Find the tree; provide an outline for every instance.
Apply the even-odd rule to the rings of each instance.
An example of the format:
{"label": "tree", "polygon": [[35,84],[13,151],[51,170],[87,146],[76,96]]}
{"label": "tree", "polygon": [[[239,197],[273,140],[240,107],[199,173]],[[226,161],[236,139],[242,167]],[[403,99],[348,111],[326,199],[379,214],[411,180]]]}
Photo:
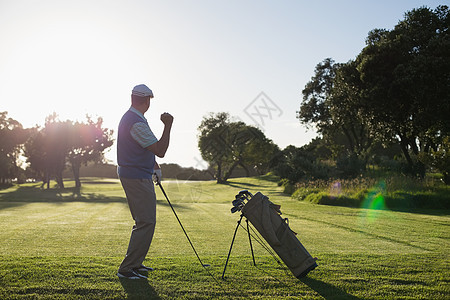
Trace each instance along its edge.
{"label": "tree", "polygon": [[302,91],[303,96],[303,100],[297,113],[297,117],[301,123],[308,125],[314,125],[326,141],[334,141],[341,136],[345,137],[346,142],[340,144],[344,149],[334,147],[335,151],[339,150],[339,153],[333,153],[337,156],[346,153],[354,154],[358,156],[363,156],[366,160],[368,151],[374,139],[374,134],[371,130],[362,112],[361,94],[361,83],[355,61],[350,61],[345,64],[335,64],[331,58],[327,58],[316,66],[315,74]]}
{"label": "tree", "polygon": [[436,150],[450,131],[450,126],[448,119],[450,112],[450,53],[449,10],[447,6],[439,6],[434,10],[424,7],[407,12],[404,20],[400,21],[392,31],[376,29],[370,32],[366,42],[367,44],[358,57],[358,64],[357,68],[362,82],[365,114],[372,127],[382,134],[385,140],[397,139],[411,170],[421,169],[417,158],[420,152],[428,153],[432,149]]}
{"label": "tree", "polygon": [[[247,144],[244,150],[244,154],[242,156],[242,162],[240,165],[245,169],[250,168],[254,169],[259,175],[267,174],[272,166],[272,160],[280,151],[279,147],[271,140],[266,137],[262,131],[257,128],[251,126],[247,126],[247,130],[251,131],[253,136]],[[247,176],[249,176],[249,171],[247,171]]]}
{"label": "tree", "polygon": [[366,161],[369,152],[373,142],[377,136],[377,132],[371,128],[363,109],[364,104],[361,97],[362,85],[358,70],[356,69],[357,61],[350,61],[345,64],[340,64],[336,71],[336,75],[329,100],[330,104],[330,113],[334,126],[337,127],[333,135],[342,133],[345,137],[348,143],[346,148],[350,154],[353,154]]}
{"label": "tree", "polygon": [[435,150],[433,149],[428,153],[423,152],[419,154],[419,159],[426,164],[431,166],[435,168],[441,172],[443,176],[443,180],[446,185],[450,185],[450,136],[448,136],[443,139],[443,143]]}
{"label": "tree", "polygon": [[43,181],[44,185],[48,180],[49,176],[47,167],[46,162],[46,157],[47,155],[44,150],[46,141],[43,133],[40,127],[34,127],[30,129],[29,137],[24,146],[24,155],[27,159],[29,173],[35,178]]}
{"label": "tree", "polygon": [[312,179],[324,179],[328,178],[329,169],[319,161],[311,150],[312,146],[308,145],[299,148],[292,145],[289,145],[278,154],[276,167],[274,165],[274,173],[284,179],[286,179],[292,184],[294,184],[305,178]]}
{"label": "tree", "polygon": [[103,122],[102,118],[98,118],[95,123],[89,116],[86,123],[74,122],[68,120],[64,121],[60,121],[55,113],[46,118],[45,128],[41,128],[37,127],[32,130],[32,134],[25,146],[25,155],[36,175],[43,178],[49,188],[50,178],[54,176],[57,183],[60,188],[64,188],[63,175],[67,160],[71,165],[77,187],[81,186],[79,175],[79,171],[82,164],[86,164],[90,161],[97,162],[103,162],[103,151],[112,145],[113,141],[112,134],[112,130],[102,127]]}
{"label": "tree", "polygon": [[302,90],[303,100],[300,106],[300,109],[297,113],[297,117],[300,121],[302,123],[306,125],[315,125],[315,126],[320,134],[325,135],[330,130],[332,122],[328,103],[336,74],[336,70],[338,66],[331,58],[327,58],[322,62],[316,65],[315,70],[315,74]]}
{"label": "tree", "polygon": [[204,117],[198,129],[199,133],[199,137],[198,145],[203,159],[209,163],[214,168],[215,172],[214,176],[218,183],[224,183],[229,179],[234,169],[240,164],[245,170],[251,167],[257,168],[261,172],[268,167],[272,153],[276,152],[276,147],[260,130],[255,127],[247,125],[242,122],[232,122],[228,113],[221,112]]}
{"label": "tree", "polygon": [[81,187],[80,174],[80,168],[82,164],[88,165],[86,164],[91,161],[96,162],[103,162],[104,158],[103,151],[113,145],[113,139],[112,137],[113,131],[102,127],[103,119],[99,117],[95,123],[88,115],[87,118],[87,122],[83,123],[77,122],[72,124],[69,129],[69,150],[67,154],[67,157],[71,165],[74,176],[76,187]]}
{"label": "tree", "polygon": [[72,122],[68,120],[64,121],[60,121],[56,113],[54,113],[46,117],[44,128],[37,127],[33,128],[32,133],[25,146],[25,155],[31,168],[37,176],[42,178],[43,182],[47,184],[47,188],[50,188],[50,182],[51,178],[55,178],[59,188],[64,188],[63,173],[66,166],[66,158],[68,155],[71,148],[72,130]]}
{"label": "tree", "polygon": [[25,143],[27,136],[27,132],[18,121],[8,117],[8,112],[0,112],[0,183],[5,183],[17,177],[19,172],[19,167],[18,163],[23,144]]}
{"label": "tree", "polygon": [[366,162],[374,146],[381,144],[386,148],[394,142],[398,142],[408,165],[408,172],[423,176],[425,169],[418,157],[421,152],[437,151],[450,132],[450,123],[448,119],[450,112],[450,51],[449,10],[447,6],[439,6],[434,10],[424,7],[407,12],[404,20],[400,21],[393,30],[375,29],[370,32],[366,41],[367,46],[363,49],[356,59],[345,64],[335,64],[333,60],[327,59],[316,66],[315,74],[302,92],[304,97],[297,116],[301,123],[315,126],[325,139],[330,140],[344,134],[347,140],[345,156],[352,158],[355,154]]}

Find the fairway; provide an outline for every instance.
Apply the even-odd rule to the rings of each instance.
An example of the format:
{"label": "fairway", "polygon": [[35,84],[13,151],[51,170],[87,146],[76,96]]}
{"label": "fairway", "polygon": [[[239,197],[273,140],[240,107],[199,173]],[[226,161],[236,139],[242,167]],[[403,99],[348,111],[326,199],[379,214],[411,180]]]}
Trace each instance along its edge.
{"label": "fairway", "polygon": [[[157,187],[157,220],[155,236],[145,263],[155,268],[147,281],[134,282],[120,281],[116,276],[117,269],[126,251],[133,222],[119,181],[111,179],[83,179],[81,190],[74,189],[71,181],[64,190],[42,190],[37,183],[24,184],[0,191],[0,299],[36,298],[41,299],[218,299],[297,299],[303,297],[307,299],[447,299],[450,292],[449,219],[448,211],[410,212],[371,210],[310,204],[291,199],[269,177],[232,179],[227,185],[219,185],[214,182],[163,181],[163,185],[179,217],[204,263],[211,264],[209,270],[217,282],[201,267],[164,197]],[[224,281],[220,279],[239,214],[231,214],[230,209],[234,195],[242,189],[264,192],[273,203],[281,204],[281,210],[302,243],[311,254],[318,257],[319,267],[301,282],[279,264],[258,243],[253,243],[257,265],[253,267],[247,233],[239,228]]]}

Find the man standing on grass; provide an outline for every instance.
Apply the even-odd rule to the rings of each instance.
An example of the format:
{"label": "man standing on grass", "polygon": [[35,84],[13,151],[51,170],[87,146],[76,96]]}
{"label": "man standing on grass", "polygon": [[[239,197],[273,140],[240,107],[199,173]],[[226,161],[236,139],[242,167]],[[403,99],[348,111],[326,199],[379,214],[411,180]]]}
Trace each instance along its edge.
{"label": "man standing on grass", "polygon": [[141,273],[152,271],[152,268],[144,266],[143,262],[149,249],[153,237],[156,220],[156,198],[153,180],[157,181],[161,180],[161,170],[155,159],[155,155],[163,158],[168,148],[173,118],[169,113],[163,113],[160,118],[164,125],[163,133],[159,141],[153,134],[144,115],[150,106],[150,101],[153,96],[152,90],[142,83],[133,88],[131,98],[131,107],[123,116],[119,124],[117,142],[118,175],[126,195],[130,211],[135,223],[133,227],[126,255],[120,266],[117,274],[118,278],[139,279],[148,278]]}

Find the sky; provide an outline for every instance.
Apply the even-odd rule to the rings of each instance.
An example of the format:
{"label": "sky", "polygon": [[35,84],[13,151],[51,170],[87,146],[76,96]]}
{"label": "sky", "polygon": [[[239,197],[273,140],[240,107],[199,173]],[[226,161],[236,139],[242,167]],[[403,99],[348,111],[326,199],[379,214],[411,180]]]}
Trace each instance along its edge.
{"label": "sky", "polygon": [[[24,127],[43,126],[46,117],[54,112],[63,120],[84,121],[86,115],[103,118],[104,126],[117,132],[118,121],[130,105],[131,90],[137,84],[147,84],[155,93],[149,110],[145,115],[155,135],[160,138],[163,126],[159,118],[161,113],[168,112],[174,116],[170,145],[165,157],[158,163],[175,163],[184,167],[207,168],[197,148],[199,124],[208,113],[228,112],[234,120],[257,126],[282,149],[289,145],[300,146],[307,144],[317,135],[313,128],[307,128],[295,118],[302,99],[301,91],[314,74],[314,67],[328,56],[341,63],[354,59],[364,47],[368,32],[376,28],[392,29],[403,18],[406,11],[425,6],[433,9],[442,4],[450,5],[450,1],[382,0],[267,1],[241,0],[220,1],[194,0],[190,1],[90,0],[0,0],[0,111],[8,111],[8,116],[21,122]],[[105,155],[112,163],[116,163],[115,144]]]}

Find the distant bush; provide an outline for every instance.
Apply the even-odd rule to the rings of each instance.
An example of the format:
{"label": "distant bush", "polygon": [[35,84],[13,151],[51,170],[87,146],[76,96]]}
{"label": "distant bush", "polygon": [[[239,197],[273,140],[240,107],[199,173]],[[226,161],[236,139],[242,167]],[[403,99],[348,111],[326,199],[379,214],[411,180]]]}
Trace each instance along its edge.
{"label": "distant bush", "polygon": [[438,209],[450,209],[450,197],[449,193],[439,193],[428,191],[419,192],[413,193],[409,193],[402,191],[396,191],[385,196],[385,202],[387,207],[392,208],[415,208]]}
{"label": "distant bush", "polygon": [[330,172],[330,168],[319,160],[309,151],[304,148],[300,148],[290,145],[280,152],[277,158],[276,162],[272,168],[274,174],[282,178],[288,179],[292,185],[301,180],[308,179],[324,179],[328,178]]}
{"label": "distant bush", "polygon": [[307,201],[316,204],[338,206],[359,207],[360,205],[359,200],[344,195],[334,196],[328,194],[328,193],[324,192],[320,192],[318,193],[313,193],[306,196],[305,201]]}
{"label": "distant bush", "polygon": [[292,194],[292,198],[302,201],[305,200],[306,197],[311,194],[315,194],[320,192],[321,191],[320,189],[312,188],[299,188],[295,190],[296,191]]}
{"label": "distant bush", "polygon": [[[210,180],[214,178],[208,170],[200,170],[193,168],[186,168],[182,167],[177,164],[161,164],[162,174],[163,172],[163,178],[167,179],[168,178],[182,180]],[[117,171],[117,166],[110,164],[103,164],[89,163],[89,164],[81,166],[80,171],[80,177],[90,177],[113,178],[118,178]],[[73,178],[72,170],[66,170],[63,174],[64,178]]]}
{"label": "distant bush", "polygon": [[283,193],[290,195],[292,195],[295,191],[295,185],[291,183],[288,179],[283,179],[278,182],[278,186],[282,186],[283,188]]}
{"label": "distant bush", "polygon": [[381,168],[388,171],[399,172],[402,170],[402,162],[398,160],[389,158],[390,157],[384,156],[379,156],[375,161],[375,163]]}
{"label": "distant bush", "polygon": [[366,162],[359,158],[356,154],[352,153],[353,154],[343,155],[338,158],[336,162],[336,170],[339,174],[340,172],[340,177],[345,178],[353,178],[361,174],[365,170]]}
{"label": "distant bush", "polygon": [[398,209],[400,208],[405,209],[426,208],[433,209],[450,209],[450,187],[443,184],[438,184],[433,180],[428,181],[404,176],[392,176],[382,180],[378,180],[374,178],[360,177],[351,180],[347,179],[341,180],[320,180],[297,183],[295,192],[292,194],[292,198],[317,204],[356,207],[361,207],[381,209],[387,208]]}
{"label": "distant bush", "polygon": [[163,178],[168,178],[182,180],[210,180],[214,179],[212,170],[199,170],[191,167],[189,168],[182,167],[177,164],[171,163],[167,164],[160,164],[162,170]]}
{"label": "distant bush", "polygon": [[[112,164],[89,163],[86,165],[81,165],[80,170],[80,177],[88,177],[109,178],[118,178],[117,171],[117,166]],[[63,173],[63,177],[66,178],[73,178],[73,174],[72,170],[68,169],[66,169]]]}

